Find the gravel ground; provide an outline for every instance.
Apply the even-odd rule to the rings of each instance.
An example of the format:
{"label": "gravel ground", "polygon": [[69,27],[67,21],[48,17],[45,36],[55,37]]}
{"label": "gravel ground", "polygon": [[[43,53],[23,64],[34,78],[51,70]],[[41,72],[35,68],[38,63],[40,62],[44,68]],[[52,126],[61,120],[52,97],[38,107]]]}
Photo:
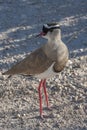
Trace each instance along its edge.
{"label": "gravel ground", "polygon": [[[6,0],[0,0],[0,59],[0,116],[0,130],[87,130],[87,0],[62,0],[61,1],[55,0],[54,1],[48,0],[11,0],[4,1]],[[57,76],[47,80],[47,88],[49,95],[49,101],[52,106],[52,111],[47,110],[44,99],[44,94],[43,99],[44,113],[48,115],[42,120],[39,117],[39,108],[38,93],[38,89],[39,79],[28,77],[21,76],[19,75],[8,78],[8,76],[3,76],[2,73],[8,69],[14,64],[22,59],[33,50],[41,46],[45,43],[45,40],[40,38],[37,39],[32,36],[40,31],[42,26],[45,23],[56,21],[60,23],[62,31],[62,39],[67,45],[69,49],[70,53],[70,58],[69,62],[64,70]],[[75,38],[70,40],[69,44],[67,43],[69,39],[74,35],[72,34],[76,34]],[[78,36],[77,33],[82,29],[83,29]]]}

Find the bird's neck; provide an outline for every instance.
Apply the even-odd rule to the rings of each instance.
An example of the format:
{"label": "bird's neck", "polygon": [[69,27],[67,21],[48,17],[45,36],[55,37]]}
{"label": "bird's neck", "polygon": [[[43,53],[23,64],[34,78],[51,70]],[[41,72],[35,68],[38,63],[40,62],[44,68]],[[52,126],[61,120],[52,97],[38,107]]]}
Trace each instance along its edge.
{"label": "bird's neck", "polygon": [[49,39],[48,38],[48,42],[49,46],[54,46],[55,45],[59,46],[64,43],[62,42],[61,37],[57,36],[59,37],[56,37],[52,39],[53,38]]}
{"label": "bird's neck", "polygon": [[61,33],[60,31],[58,35],[54,35],[53,37],[49,37],[48,39],[48,43],[57,44],[55,43],[59,44],[57,43],[61,44],[62,40],[61,39]]}

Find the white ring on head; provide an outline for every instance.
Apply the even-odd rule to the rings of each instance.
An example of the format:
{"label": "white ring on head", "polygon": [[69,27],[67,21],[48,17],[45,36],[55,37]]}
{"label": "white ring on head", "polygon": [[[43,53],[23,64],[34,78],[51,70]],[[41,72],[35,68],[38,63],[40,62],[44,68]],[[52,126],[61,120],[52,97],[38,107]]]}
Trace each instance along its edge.
{"label": "white ring on head", "polygon": [[50,26],[49,26],[46,24],[44,24],[45,27],[49,29],[53,27],[61,27],[59,26],[61,25],[57,24],[53,26],[54,25]]}

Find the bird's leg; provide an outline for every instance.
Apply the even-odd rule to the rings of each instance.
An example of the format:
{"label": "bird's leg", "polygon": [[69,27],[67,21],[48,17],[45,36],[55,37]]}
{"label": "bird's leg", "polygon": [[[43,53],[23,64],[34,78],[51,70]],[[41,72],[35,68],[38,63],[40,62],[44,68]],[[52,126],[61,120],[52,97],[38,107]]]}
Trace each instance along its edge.
{"label": "bird's leg", "polygon": [[48,96],[46,88],[46,79],[44,79],[43,84],[44,92],[46,101],[47,107],[49,107],[48,98]]}
{"label": "bird's leg", "polygon": [[49,110],[52,110],[51,106],[49,105],[48,96],[46,88],[46,79],[44,79],[43,84],[44,92],[46,101],[47,107]]}
{"label": "bird's leg", "polygon": [[38,88],[39,95],[40,105],[40,115],[43,119],[42,112],[42,98],[41,93],[41,89],[43,86],[43,80],[41,80]]}

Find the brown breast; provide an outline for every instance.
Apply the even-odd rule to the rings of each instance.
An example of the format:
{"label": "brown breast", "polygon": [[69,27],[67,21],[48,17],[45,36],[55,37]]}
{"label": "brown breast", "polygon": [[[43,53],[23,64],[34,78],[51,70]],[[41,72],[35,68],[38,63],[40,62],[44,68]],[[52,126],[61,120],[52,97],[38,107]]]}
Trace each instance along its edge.
{"label": "brown breast", "polygon": [[66,63],[67,63],[69,58],[69,54],[68,50],[66,46],[64,46],[63,50],[59,51],[62,53],[58,53],[57,57],[56,62],[54,65],[54,67],[53,67],[55,72],[59,72],[63,70],[66,65]]}
{"label": "brown breast", "polygon": [[55,72],[61,72],[64,68],[65,67],[68,60],[68,57],[64,58],[61,62],[57,62],[55,63],[53,68]]}

